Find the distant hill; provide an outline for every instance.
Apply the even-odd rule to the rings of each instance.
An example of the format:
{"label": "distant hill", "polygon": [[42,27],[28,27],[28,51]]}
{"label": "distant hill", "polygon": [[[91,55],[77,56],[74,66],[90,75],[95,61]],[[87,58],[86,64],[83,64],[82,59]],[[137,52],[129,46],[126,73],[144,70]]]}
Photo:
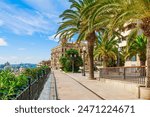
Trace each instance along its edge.
{"label": "distant hill", "polygon": [[[36,64],[28,63],[22,63],[20,64],[9,64],[13,67],[11,68],[21,68],[19,67],[26,68],[36,68],[38,66]],[[4,64],[0,64],[0,69],[3,69],[4,68]]]}

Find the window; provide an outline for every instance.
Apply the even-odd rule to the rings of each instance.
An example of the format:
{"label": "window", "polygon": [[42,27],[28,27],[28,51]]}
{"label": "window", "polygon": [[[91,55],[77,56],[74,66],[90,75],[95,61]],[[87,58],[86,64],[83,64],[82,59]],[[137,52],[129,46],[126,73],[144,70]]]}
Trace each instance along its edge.
{"label": "window", "polygon": [[136,56],[133,56],[131,59],[131,61],[136,61],[137,60]]}

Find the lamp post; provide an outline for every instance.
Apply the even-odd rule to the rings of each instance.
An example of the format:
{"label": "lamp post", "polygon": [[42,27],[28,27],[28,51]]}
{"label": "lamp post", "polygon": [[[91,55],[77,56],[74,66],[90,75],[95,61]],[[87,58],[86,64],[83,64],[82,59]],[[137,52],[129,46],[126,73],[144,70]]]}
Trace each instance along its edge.
{"label": "lamp post", "polygon": [[72,54],[70,55],[72,62],[72,73],[74,73],[74,69],[75,65],[74,63],[76,56],[76,54]]}
{"label": "lamp post", "polygon": [[85,59],[86,47],[84,45],[83,50],[83,74],[81,75],[85,76],[86,75],[85,72]]}

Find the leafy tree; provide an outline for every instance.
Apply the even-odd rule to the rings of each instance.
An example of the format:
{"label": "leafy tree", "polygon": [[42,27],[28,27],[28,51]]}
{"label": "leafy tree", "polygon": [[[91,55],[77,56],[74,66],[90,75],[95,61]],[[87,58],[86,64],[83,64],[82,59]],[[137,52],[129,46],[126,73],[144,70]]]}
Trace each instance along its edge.
{"label": "leafy tree", "polygon": [[63,65],[62,69],[64,69],[67,59],[66,56],[61,56],[60,60],[59,61],[61,65],[62,67]]}
{"label": "leafy tree", "polygon": [[[71,49],[67,51],[66,52],[65,56],[62,56],[59,61],[61,63],[62,69],[63,70],[68,72],[72,71],[72,63],[74,66],[74,70],[76,73],[77,71],[78,73],[79,67],[83,65],[82,58],[78,55],[78,51],[74,49]],[[71,57],[74,56],[74,58]]]}

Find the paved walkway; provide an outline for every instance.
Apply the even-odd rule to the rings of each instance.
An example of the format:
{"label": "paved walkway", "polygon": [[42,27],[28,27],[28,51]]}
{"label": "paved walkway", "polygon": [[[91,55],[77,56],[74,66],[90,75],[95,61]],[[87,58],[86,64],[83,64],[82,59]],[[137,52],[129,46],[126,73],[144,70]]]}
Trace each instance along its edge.
{"label": "paved walkway", "polygon": [[99,100],[100,98],[95,95],[84,87],[78,83],[69,76],[59,71],[54,71],[54,72],[56,79],[57,84],[58,98],[61,100]]}
{"label": "paved walkway", "polygon": [[[105,99],[121,99],[119,100],[126,99],[137,99],[137,97],[133,94],[125,90],[118,89],[117,87],[113,87],[109,86],[104,83],[97,80],[89,80],[88,81],[87,76],[82,76],[81,73],[65,73],[58,71],[54,71],[54,73],[56,77],[57,85],[58,89],[58,93],[59,99],[64,100],[68,100],[66,99],[73,100],[85,100],[83,99],[91,100],[89,99],[93,100],[100,99],[100,98],[96,96],[96,95],[91,92],[92,91]],[[91,90],[91,91],[87,90],[85,87],[81,86],[83,85],[87,87],[87,88]],[[80,82],[82,85],[79,84]],[[98,75],[97,73],[96,75]]]}

